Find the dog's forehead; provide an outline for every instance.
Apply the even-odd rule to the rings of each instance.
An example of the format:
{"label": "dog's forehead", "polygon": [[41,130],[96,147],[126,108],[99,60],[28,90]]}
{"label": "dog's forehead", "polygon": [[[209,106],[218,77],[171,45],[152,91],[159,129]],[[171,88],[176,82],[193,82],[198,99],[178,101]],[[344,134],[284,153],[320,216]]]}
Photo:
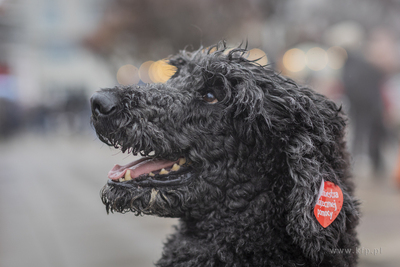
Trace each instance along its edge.
{"label": "dog's forehead", "polygon": [[251,72],[255,71],[258,75],[251,75],[254,83],[256,78],[267,73],[264,67],[246,59],[245,54],[247,50],[228,50],[222,49],[213,51],[207,50],[199,50],[192,52],[183,51],[169,58],[169,64],[176,67],[176,72],[167,82],[167,86],[185,92],[198,96],[200,94],[205,95],[211,91],[219,100],[225,99],[226,95],[233,96],[232,93],[236,92],[235,86],[248,77]]}
{"label": "dog's forehead", "polygon": [[258,59],[254,60],[249,60],[249,51],[241,48],[232,49],[222,48],[211,48],[207,49],[203,49],[192,52],[190,52],[183,50],[168,59],[169,64],[177,68],[177,75],[182,75],[186,73],[195,74],[201,74],[196,72],[225,74],[230,73],[230,69],[236,71],[245,69],[247,73],[253,71],[257,71],[266,70],[266,66],[259,64]]}
{"label": "dog's forehead", "polygon": [[224,51],[226,50],[219,50],[211,52],[203,49],[204,50],[198,50],[193,52],[181,51],[177,54],[169,58],[169,64],[170,64],[178,68],[192,68],[196,66],[201,67],[210,66],[211,63],[224,61],[227,63],[229,62],[228,56]]}

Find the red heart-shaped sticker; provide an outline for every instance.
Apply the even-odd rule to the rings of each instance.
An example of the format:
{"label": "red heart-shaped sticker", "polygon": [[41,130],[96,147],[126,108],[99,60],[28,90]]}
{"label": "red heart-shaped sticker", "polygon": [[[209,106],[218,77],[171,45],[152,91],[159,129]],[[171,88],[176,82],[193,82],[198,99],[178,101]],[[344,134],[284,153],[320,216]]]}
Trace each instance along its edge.
{"label": "red heart-shaped sticker", "polygon": [[343,196],[342,191],[340,187],[331,182],[323,180],[321,185],[320,196],[316,205],[314,209],[314,213],[319,223],[325,228],[331,224],[335,220],[339,213],[342,207],[343,203]]}

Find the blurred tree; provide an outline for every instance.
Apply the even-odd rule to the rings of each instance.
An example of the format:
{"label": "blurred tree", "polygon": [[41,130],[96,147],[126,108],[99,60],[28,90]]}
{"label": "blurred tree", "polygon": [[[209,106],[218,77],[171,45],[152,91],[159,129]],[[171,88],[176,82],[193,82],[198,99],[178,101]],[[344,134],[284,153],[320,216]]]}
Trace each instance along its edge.
{"label": "blurred tree", "polygon": [[262,21],[273,13],[278,2],[277,0],[268,1],[256,0],[249,1],[235,0],[204,0],[200,1],[192,0],[172,0],[168,1],[150,0],[112,0],[97,31],[87,40],[87,44],[93,49],[104,56],[108,56],[113,53],[118,53],[118,50],[127,52],[134,58],[140,60],[159,59],[175,53],[186,46],[192,46],[194,50],[202,45],[207,46],[226,38],[230,40],[235,37],[241,41],[246,39],[248,27],[243,27],[246,23],[257,20]]}

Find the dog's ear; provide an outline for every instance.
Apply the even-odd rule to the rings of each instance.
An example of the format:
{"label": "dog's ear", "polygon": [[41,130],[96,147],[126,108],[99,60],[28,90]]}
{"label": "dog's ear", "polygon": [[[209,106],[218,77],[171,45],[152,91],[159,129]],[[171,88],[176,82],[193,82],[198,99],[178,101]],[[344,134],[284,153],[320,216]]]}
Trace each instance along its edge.
{"label": "dog's ear", "polygon": [[302,249],[304,254],[316,261],[321,261],[324,253],[328,252],[327,249],[334,249],[338,241],[337,238],[344,227],[345,222],[342,212],[338,217],[335,223],[324,229],[318,222],[314,214],[314,208],[316,204],[320,186],[324,180],[335,178],[335,172],[328,166],[324,166],[320,153],[315,153],[316,147],[311,138],[303,133],[299,134],[300,135],[291,137],[286,147],[287,153],[288,151],[286,160],[288,169],[288,176],[290,185],[289,192],[286,196],[286,231],[289,235],[294,243]]}
{"label": "dog's ear", "polygon": [[[350,242],[345,240],[339,240],[339,236],[346,231],[352,220],[356,220],[357,213],[351,218],[345,215],[357,210],[354,206],[354,201],[349,193],[348,183],[349,173],[348,158],[344,141],[345,125],[345,120],[340,111],[334,103],[322,96],[317,94],[306,88],[296,88],[281,91],[279,97],[266,93],[265,108],[264,116],[269,126],[268,130],[274,133],[276,142],[280,144],[280,153],[285,155],[285,168],[280,172],[281,176],[278,182],[287,187],[285,209],[286,215],[286,233],[291,237],[292,241],[302,249],[304,254],[316,261],[320,262],[326,256],[339,246],[339,242],[344,243]],[[318,200],[319,191],[321,184],[324,180],[329,181],[339,186],[343,192],[344,202],[342,210],[332,224],[325,228],[320,225],[314,214],[314,208]]]}
{"label": "dog's ear", "polygon": [[[288,173],[291,184],[286,197],[287,206],[286,225],[286,232],[291,237],[292,241],[300,247],[304,254],[315,261],[320,262],[326,257],[355,257],[355,251],[341,255],[333,255],[334,251],[339,248],[347,247],[353,248],[357,243],[355,231],[354,229],[358,221],[357,203],[352,196],[352,185],[348,182],[347,163],[345,161],[346,155],[334,154],[326,154],[320,150],[334,151],[335,142],[333,138],[331,144],[324,144],[316,145],[313,139],[302,134],[297,137],[292,137],[287,147],[288,151],[287,160]],[[319,194],[319,189],[324,180],[332,182],[341,188],[343,195],[343,205],[338,215],[331,224],[325,228],[319,223],[314,214],[314,209],[318,200]]]}
{"label": "dog's ear", "polygon": [[[265,163],[258,162],[257,169],[264,168],[266,180],[270,183],[270,191],[278,190],[271,199],[271,205],[277,204],[276,215],[285,220],[285,232],[307,257],[319,262],[327,255],[331,254],[334,249],[347,244],[356,244],[354,228],[358,220],[357,203],[352,196],[352,186],[349,180],[349,163],[344,138],[346,121],[340,109],[331,101],[307,88],[299,86],[292,81],[272,73],[266,74],[255,68],[252,73],[252,79],[246,79],[236,78],[234,98],[230,109],[233,129],[239,141],[252,147],[253,155],[264,155],[255,161],[265,161]],[[343,193],[343,207],[337,218],[327,228],[321,227],[314,214],[314,208],[317,202],[321,184],[324,180],[329,181],[340,187]],[[351,255],[343,255],[343,257],[355,257]],[[343,238],[343,232],[349,233]]]}

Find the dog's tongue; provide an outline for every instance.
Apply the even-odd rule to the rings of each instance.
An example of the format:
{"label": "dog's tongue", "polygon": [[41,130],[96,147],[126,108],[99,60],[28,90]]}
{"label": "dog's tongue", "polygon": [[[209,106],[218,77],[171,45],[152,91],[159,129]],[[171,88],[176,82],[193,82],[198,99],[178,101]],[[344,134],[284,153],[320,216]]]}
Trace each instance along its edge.
{"label": "dog's tongue", "polygon": [[170,161],[161,159],[143,158],[136,161],[127,164],[122,166],[117,164],[110,170],[107,177],[113,180],[117,180],[125,175],[125,174],[128,169],[132,172],[130,173],[132,180],[143,174],[152,172],[153,171],[160,170],[163,168],[171,167],[171,166],[178,161]]}

